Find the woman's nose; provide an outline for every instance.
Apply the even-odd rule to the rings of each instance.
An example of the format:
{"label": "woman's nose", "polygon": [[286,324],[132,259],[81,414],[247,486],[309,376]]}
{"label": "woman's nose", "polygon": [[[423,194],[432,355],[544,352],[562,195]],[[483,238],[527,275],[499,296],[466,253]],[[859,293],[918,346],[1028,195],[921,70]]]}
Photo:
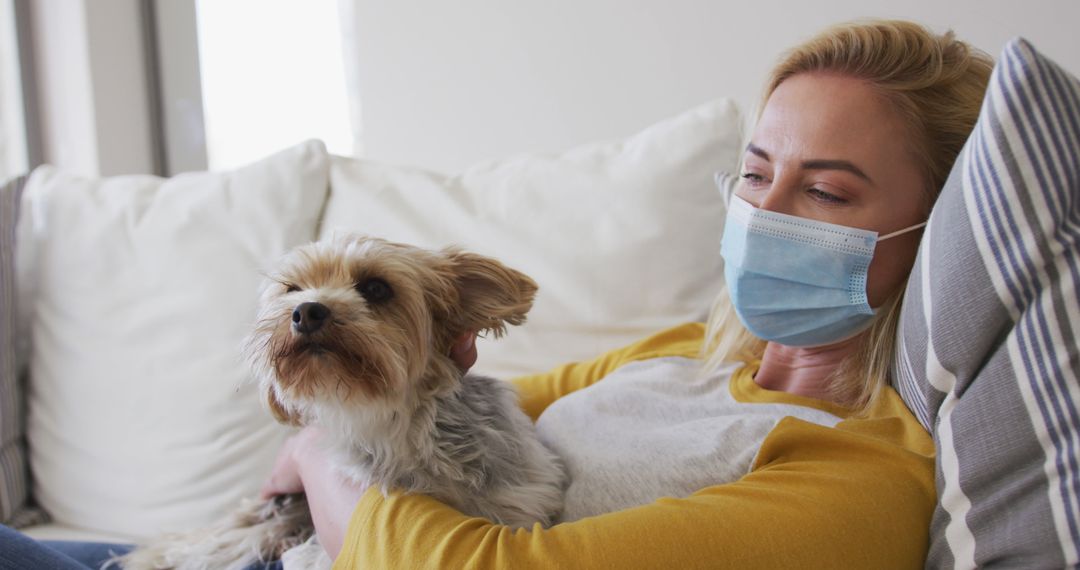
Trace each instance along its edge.
{"label": "woman's nose", "polygon": [[787,214],[793,214],[794,198],[797,191],[797,186],[795,182],[779,178],[767,187],[752,193],[752,197],[747,199],[752,204],[758,208],[769,211]]}

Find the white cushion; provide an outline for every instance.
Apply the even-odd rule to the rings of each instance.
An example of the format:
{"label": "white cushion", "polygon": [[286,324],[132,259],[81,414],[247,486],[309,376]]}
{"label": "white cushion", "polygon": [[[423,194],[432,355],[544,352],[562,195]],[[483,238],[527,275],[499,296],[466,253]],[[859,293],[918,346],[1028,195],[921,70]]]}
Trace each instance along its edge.
{"label": "white cushion", "polygon": [[496,343],[482,338],[476,371],[502,377],[542,371],[564,362],[589,358],[674,324],[704,318],[723,278],[719,250],[725,206],[713,183],[714,172],[736,168],[740,152],[740,120],[733,102],[716,100],[650,127],[627,140],[586,145],[559,155],[526,155],[480,164],[454,177],[372,161],[333,157],[331,165],[331,194],[320,235],[321,239],[340,231],[358,232],[428,247],[455,245],[496,257],[533,277],[541,287],[527,323]]}
{"label": "white cushion", "polygon": [[322,144],[313,140],[233,172],[184,174],[168,180],[147,176],[124,176],[100,180],[81,178],[50,167],[37,168],[26,188],[17,259],[36,261],[19,290],[23,303],[32,303],[28,436],[35,497],[59,524],[135,538],[204,524],[234,508],[240,497],[256,493],[287,430],[276,425],[255,392],[239,348],[253,321],[260,277],[286,249],[312,240],[328,186],[328,156]]}

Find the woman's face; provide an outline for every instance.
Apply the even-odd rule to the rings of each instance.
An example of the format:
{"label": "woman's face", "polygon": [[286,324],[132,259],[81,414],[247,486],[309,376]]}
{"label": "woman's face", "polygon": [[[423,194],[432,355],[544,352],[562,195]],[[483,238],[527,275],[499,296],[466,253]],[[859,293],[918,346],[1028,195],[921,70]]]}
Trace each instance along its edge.
{"label": "woman's face", "polygon": [[[923,177],[910,148],[908,131],[888,101],[862,80],[826,73],[802,73],[789,78],[779,85],[769,98],[746,151],[741,179],[735,194],[761,209],[887,234],[925,221]],[[878,308],[904,281],[914,262],[921,231],[914,231],[878,243],[868,274],[868,302]]]}

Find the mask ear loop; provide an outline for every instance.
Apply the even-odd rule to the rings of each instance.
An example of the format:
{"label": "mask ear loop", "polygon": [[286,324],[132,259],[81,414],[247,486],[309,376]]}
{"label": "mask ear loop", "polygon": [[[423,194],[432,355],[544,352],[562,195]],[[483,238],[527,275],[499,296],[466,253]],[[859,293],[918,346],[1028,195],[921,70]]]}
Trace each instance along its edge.
{"label": "mask ear loop", "polygon": [[926,226],[929,222],[923,222],[904,229],[899,230],[877,238],[877,242],[881,243],[880,242],[915,230]]}

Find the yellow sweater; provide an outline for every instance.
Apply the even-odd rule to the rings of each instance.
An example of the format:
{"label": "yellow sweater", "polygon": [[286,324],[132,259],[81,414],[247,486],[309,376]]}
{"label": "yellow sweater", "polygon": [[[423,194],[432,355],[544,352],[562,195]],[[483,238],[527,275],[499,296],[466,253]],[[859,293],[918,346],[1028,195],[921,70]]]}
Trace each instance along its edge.
{"label": "yellow sweater", "polygon": [[[931,439],[891,388],[865,418],[848,418],[829,428],[789,417],[780,421],[763,442],[749,474],[732,483],[707,487],[685,498],[662,498],[651,504],[553,526],[516,530],[462,514],[430,497],[392,492],[387,498],[374,488],[365,492],[354,511],[335,569],[383,568],[921,568],[927,554],[929,521],[936,501],[934,482],[934,447]],[[593,384],[629,362],[669,356],[696,357],[705,333],[700,323],[673,328],[592,361],[564,366],[549,373],[515,380],[522,397],[522,408],[535,420],[555,399]],[[743,402],[792,404],[814,408],[847,418],[850,414],[839,406],[782,392],[763,390],[752,381],[755,365],[739,369],[730,386],[734,397]]]}

